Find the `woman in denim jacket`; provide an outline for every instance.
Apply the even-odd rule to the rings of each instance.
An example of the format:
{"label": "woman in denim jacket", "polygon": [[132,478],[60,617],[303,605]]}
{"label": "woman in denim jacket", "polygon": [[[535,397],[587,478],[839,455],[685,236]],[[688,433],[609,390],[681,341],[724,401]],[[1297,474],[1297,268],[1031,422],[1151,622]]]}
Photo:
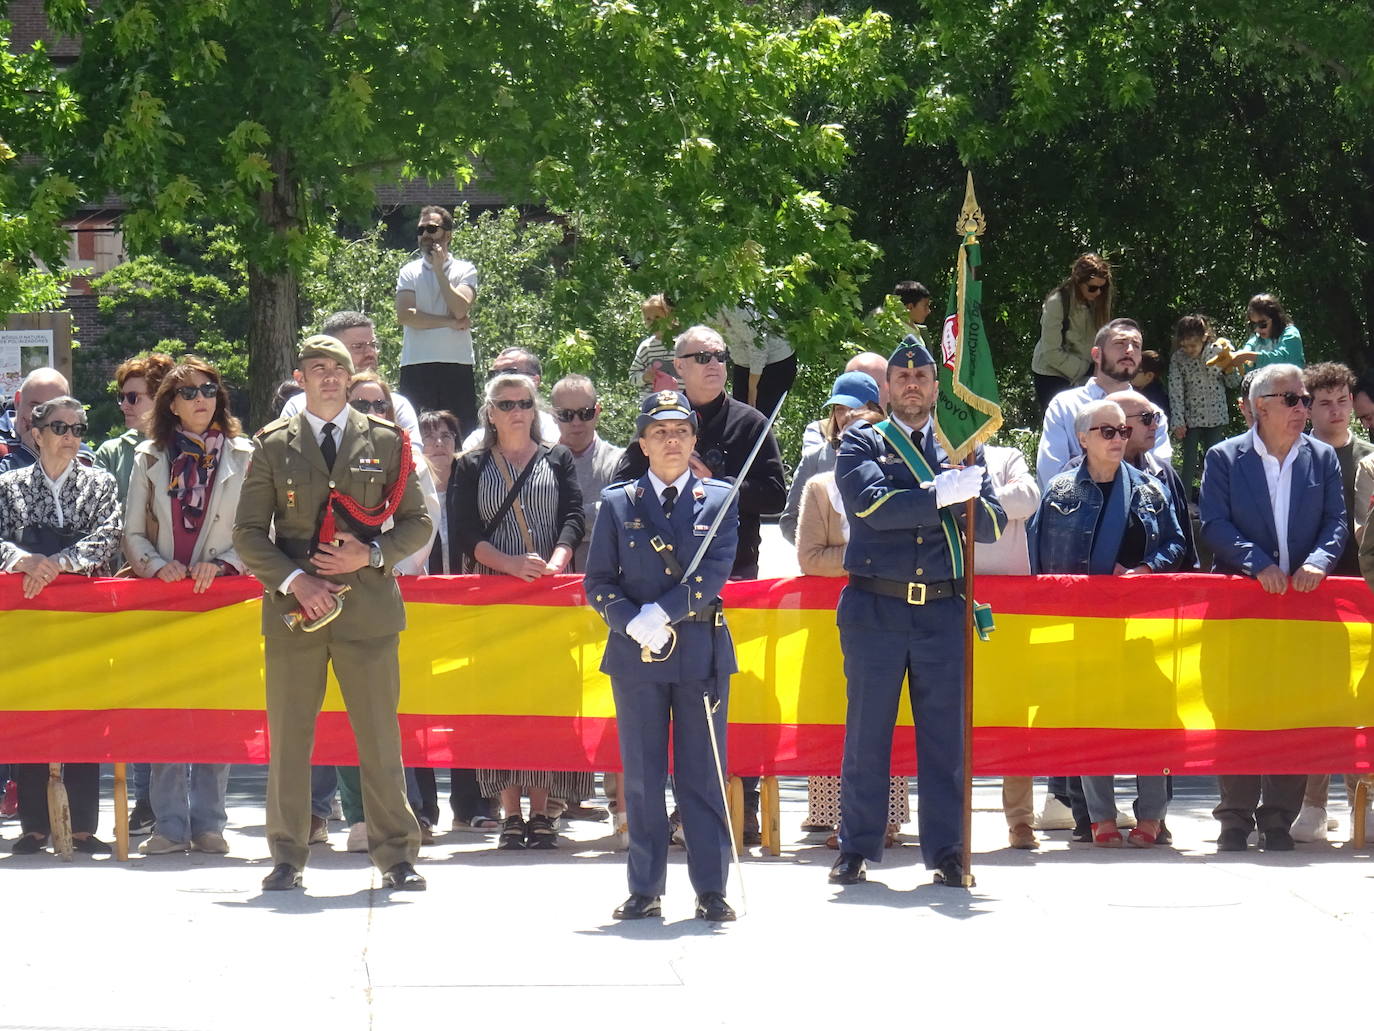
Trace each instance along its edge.
{"label": "woman in denim jacket", "polygon": [[[1075,431],[1085,456],[1081,464],[1054,477],[1047,486],[1040,506],[1028,529],[1032,573],[1108,575],[1126,575],[1173,571],[1179,567],[1186,544],[1169,498],[1156,480],[1123,461],[1127,441],[1132,431],[1120,406],[1108,399],[1087,404],[1075,418]],[[1090,815],[1094,845],[1120,847],[1124,840],[1117,827],[1113,776],[1084,776],[1082,780]],[[1138,825],[1130,834],[1128,843],[1140,847],[1153,847],[1168,804],[1165,776],[1139,776]]]}

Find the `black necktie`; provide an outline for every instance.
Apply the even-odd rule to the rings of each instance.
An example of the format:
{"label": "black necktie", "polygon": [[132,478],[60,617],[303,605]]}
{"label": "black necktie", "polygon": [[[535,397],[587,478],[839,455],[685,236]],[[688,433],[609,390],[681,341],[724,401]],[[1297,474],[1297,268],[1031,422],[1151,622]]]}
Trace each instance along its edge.
{"label": "black necktie", "polygon": [[337,447],[333,437],[335,427],[333,423],[325,423],[323,427],[324,438],[320,446],[326,465],[331,471],[337,454]]}
{"label": "black necktie", "polygon": [[940,465],[936,452],[933,432],[928,434],[918,430],[913,432],[913,441],[922,451],[933,472],[939,473]]}
{"label": "black necktie", "polygon": [[665,516],[669,516],[673,510],[678,492],[677,486],[670,485],[664,489],[661,498],[661,502],[662,510]]}

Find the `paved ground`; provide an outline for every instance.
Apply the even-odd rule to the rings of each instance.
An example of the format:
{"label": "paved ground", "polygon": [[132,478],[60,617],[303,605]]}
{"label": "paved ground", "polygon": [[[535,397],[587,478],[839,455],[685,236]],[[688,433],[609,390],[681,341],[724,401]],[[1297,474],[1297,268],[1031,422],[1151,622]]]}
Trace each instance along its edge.
{"label": "paved ground", "polygon": [[[975,889],[969,893],[931,886],[911,835],[863,885],[837,890],[825,882],[834,853],[800,833],[805,782],[783,782],[784,855],[744,860],[744,886],[732,879],[731,900],[746,911],[738,923],[715,929],[693,919],[683,851],[673,852],[664,920],[617,925],[608,914],[625,895],[624,860],[605,824],[577,823],[557,853],[500,853],[489,836],[450,832],[422,854],[429,892],[389,897],[364,857],[344,853],[344,827],[313,851],[304,892],[262,894],[257,885],[268,868],[262,825],[262,769],[239,766],[231,783],[230,856],[137,857],[127,864],[81,856],[68,866],[50,855],[13,856],[0,844],[0,879],[7,946],[0,972],[0,1029],[304,1029],[363,1031],[423,1026],[666,1028],[864,1025],[909,1026],[923,1020],[974,1028],[1073,1025],[1270,1028],[1367,1016],[1360,979],[1332,978],[1327,962],[1358,962],[1374,947],[1374,859],[1335,840],[1284,854],[1215,855],[1211,782],[1180,779],[1170,819],[1177,847],[1143,852],[1068,845],[1066,832],[1050,834],[1037,854],[1007,849],[996,781],[979,782],[975,796]],[[765,539],[766,568],[783,575],[780,542]],[[6,842],[19,834],[12,821],[0,827]],[[107,802],[101,829],[113,825]]]}
{"label": "paved ground", "polygon": [[261,770],[245,766],[234,771],[228,857],[137,857],[127,864],[81,856],[67,866],[51,855],[0,857],[8,945],[0,979],[0,1028],[196,1029],[269,1028],[391,1029],[431,1022],[523,1025],[546,1020],[563,1027],[732,1027],[825,1023],[858,1006],[880,1026],[905,1024],[932,1013],[976,1027],[1074,1022],[1091,1005],[1112,1023],[1275,1027],[1279,1022],[1366,1014],[1363,996],[1340,980],[1300,976],[1298,950],[1339,958],[1367,955],[1374,940],[1371,852],[1335,842],[1300,847],[1293,854],[1216,856],[1207,781],[1181,781],[1170,820],[1178,845],[1172,850],[1106,852],[1051,833],[1038,854],[1007,849],[995,781],[978,784],[975,820],[976,888],[969,893],[932,886],[910,835],[864,885],[832,889],[824,877],[834,854],[800,833],[805,782],[784,781],[784,856],[744,861],[746,895],[735,880],[730,895],[746,914],[718,930],[693,919],[683,851],[673,851],[664,920],[616,925],[608,915],[625,894],[623,860],[604,824],[576,823],[557,853],[500,853],[489,836],[450,832],[423,853],[429,892],[388,897],[364,857],[343,853],[343,826],[313,851],[304,892],[262,894],[256,885],[268,867],[261,825]]}

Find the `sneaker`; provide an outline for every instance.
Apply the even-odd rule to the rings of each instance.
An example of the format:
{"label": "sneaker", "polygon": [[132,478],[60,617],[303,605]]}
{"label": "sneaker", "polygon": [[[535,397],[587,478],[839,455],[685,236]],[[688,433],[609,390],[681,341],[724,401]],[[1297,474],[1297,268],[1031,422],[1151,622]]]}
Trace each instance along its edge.
{"label": "sneaker", "polygon": [[1291,827],[1291,836],[1294,841],[1308,843],[1327,840],[1328,836],[1326,809],[1305,804]]}
{"label": "sneaker", "polygon": [[169,854],[188,851],[191,847],[191,842],[175,842],[159,833],[154,833],[138,846],[138,852],[143,855],[156,855]]}
{"label": "sneaker", "polygon": [[435,845],[435,837],[432,829],[427,822],[420,822],[420,842],[422,846]]}
{"label": "sneaker", "polygon": [[340,799],[336,793],[332,801],[329,819],[333,821],[342,822],[344,818]]}
{"label": "sneaker", "polygon": [[1118,810],[1116,814],[1116,823],[1119,829],[1134,829],[1137,825],[1137,820],[1134,813],[1127,814]]}
{"label": "sneaker", "polygon": [[308,844],[311,845],[328,843],[328,834],[327,821],[323,818],[316,816],[312,814],[310,818],[310,830],[308,838]]}
{"label": "sneaker", "polygon": [[16,781],[8,780],[4,786],[3,797],[0,801],[0,817],[11,818],[18,813],[18,786]]}
{"label": "sneaker", "polygon": [[685,847],[685,833],[683,829],[680,813],[676,809],[669,815],[669,842],[670,846],[675,844],[679,846]]}
{"label": "sneaker", "polygon": [[347,837],[346,850],[351,853],[367,853],[369,848],[366,822],[359,822],[350,826]]}
{"label": "sneaker", "polygon": [[129,813],[129,836],[140,836],[152,833],[155,823],[155,819],[150,801],[139,799]]}
{"label": "sneaker", "polygon": [[1072,810],[1058,799],[1054,794],[1047,796],[1043,809],[1035,824],[1035,828],[1043,831],[1058,830],[1072,830],[1075,826]]}
{"label": "sneaker", "polygon": [[223,835],[217,832],[208,831],[193,836],[191,844],[192,850],[208,854],[223,855],[229,853],[229,846]]}

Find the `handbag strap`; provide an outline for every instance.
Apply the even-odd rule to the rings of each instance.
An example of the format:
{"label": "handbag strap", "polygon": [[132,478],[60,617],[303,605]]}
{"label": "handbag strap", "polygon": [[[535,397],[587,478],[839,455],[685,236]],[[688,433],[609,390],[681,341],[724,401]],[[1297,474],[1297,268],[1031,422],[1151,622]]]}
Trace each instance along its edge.
{"label": "handbag strap", "polygon": [[[501,460],[497,464],[498,470],[507,487],[507,494],[502,504],[483,530],[482,537],[488,538],[508,512],[514,509],[517,522],[526,546],[531,553],[535,551],[534,544],[522,506],[519,501],[519,492],[537,464],[549,450],[541,444],[535,454],[516,478],[512,478],[508,464],[503,454]],[[490,450],[487,454],[487,461],[492,459]]]}

